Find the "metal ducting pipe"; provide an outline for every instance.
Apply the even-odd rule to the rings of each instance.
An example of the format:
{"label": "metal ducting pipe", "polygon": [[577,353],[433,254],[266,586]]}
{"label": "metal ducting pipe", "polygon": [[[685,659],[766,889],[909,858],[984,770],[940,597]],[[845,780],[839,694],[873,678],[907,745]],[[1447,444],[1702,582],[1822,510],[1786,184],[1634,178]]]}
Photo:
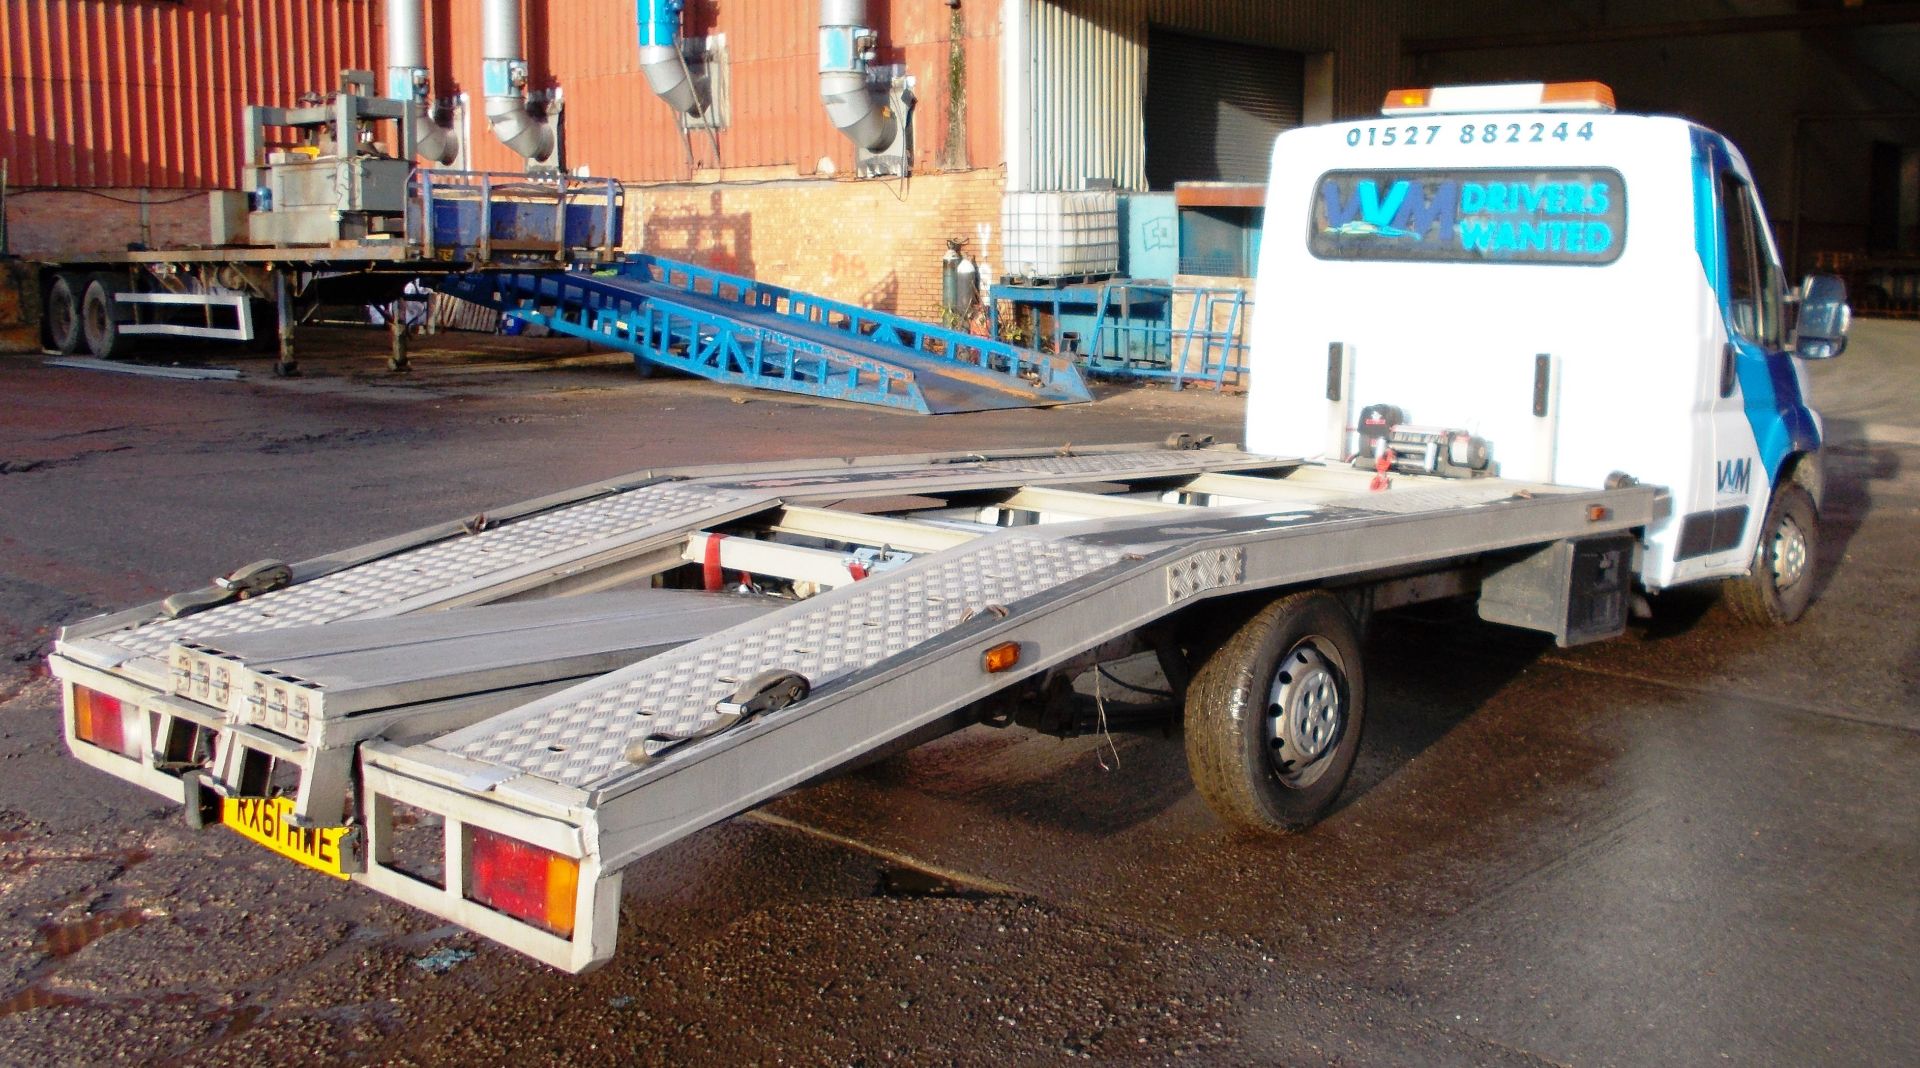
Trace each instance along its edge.
{"label": "metal ducting pipe", "polygon": [[387,97],[411,102],[415,105],[413,151],[415,155],[442,164],[450,164],[458,157],[459,141],[457,132],[440,124],[434,119],[429,72],[426,65],[423,23],[423,0],[386,0],[385,11],[387,32],[386,43],[388,66]]}
{"label": "metal ducting pipe", "polygon": [[897,119],[868,88],[868,67],[877,36],[866,24],[868,8],[866,0],[822,0],[819,32],[820,42],[820,91],[830,122],[858,146],[877,153],[892,144],[897,133]]}
{"label": "metal ducting pipe", "polygon": [[487,118],[497,138],[522,157],[538,162],[547,160],[555,151],[555,134],[548,122],[531,114],[527,104],[528,65],[521,53],[521,19],[520,0],[483,0],[482,20],[483,88]]}
{"label": "metal ducting pipe", "polygon": [[696,114],[704,108],[678,47],[679,21],[685,0],[636,0],[640,64],[650,87],[678,113]]}

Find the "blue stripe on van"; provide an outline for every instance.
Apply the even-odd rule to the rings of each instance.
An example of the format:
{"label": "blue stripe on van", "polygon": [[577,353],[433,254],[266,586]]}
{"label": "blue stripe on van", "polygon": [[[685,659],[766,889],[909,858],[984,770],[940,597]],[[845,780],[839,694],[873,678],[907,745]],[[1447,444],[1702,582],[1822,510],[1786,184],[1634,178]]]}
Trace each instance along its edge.
{"label": "blue stripe on van", "polygon": [[1777,484],[1782,464],[1791,453],[1816,451],[1820,444],[1817,426],[1800,393],[1798,381],[1786,353],[1771,353],[1735,335],[1731,328],[1731,299],[1725,280],[1725,243],[1720,231],[1716,171],[1731,160],[1722,137],[1693,126],[1693,173],[1696,250],[1708,281],[1716,293],[1727,331],[1736,346],[1735,374],[1741,390],[1745,410],[1770,484]]}

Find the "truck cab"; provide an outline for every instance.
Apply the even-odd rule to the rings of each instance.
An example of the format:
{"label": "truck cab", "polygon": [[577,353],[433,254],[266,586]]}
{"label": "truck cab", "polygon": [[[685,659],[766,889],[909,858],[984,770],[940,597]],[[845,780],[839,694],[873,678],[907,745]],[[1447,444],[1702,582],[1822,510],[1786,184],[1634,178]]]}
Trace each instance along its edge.
{"label": "truck cab", "polygon": [[1746,579],[1732,599],[1744,614],[1784,623],[1807,605],[1819,494],[1820,419],[1806,403],[1798,360],[1832,357],[1844,347],[1848,312],[1839,280],[1821,277],[1788,287],[1748,162],[1725,137],[1681,118],[1614,113],[1611,90],[1595,82],[1412,89],[1391,93],[1379,118],[1296,129],[1276,138],[1259,275],[1266,312],[1255,321],[1246,447],[1256,451],[1367,462],[1397,443],[1396,465],[1595,487],[1631,479],[1665,488],[1668,511],[1645,530],[1639,578],[1649,591],[1706,579]]}

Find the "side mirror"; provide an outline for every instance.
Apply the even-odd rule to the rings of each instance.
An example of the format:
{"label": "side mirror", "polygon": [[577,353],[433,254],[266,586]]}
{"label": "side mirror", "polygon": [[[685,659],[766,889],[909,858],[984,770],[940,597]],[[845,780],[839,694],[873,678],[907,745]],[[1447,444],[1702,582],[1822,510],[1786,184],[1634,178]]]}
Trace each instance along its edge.
{"label": "side mirror", "polygon": [[1801,287],[1793,355],[1806,359],[1824,359],[1838,356],[1846,347],[1851,318],[1844,280],[1834,275],[1808,275]]}

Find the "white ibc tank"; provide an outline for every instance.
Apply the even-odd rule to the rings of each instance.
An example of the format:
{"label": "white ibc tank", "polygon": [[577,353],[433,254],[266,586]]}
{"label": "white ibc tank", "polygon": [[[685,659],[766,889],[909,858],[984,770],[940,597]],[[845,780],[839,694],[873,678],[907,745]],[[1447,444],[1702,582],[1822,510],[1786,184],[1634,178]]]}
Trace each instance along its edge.
{"label": "white ibc tank", "polygon": [[1118,196],[1112,191],[1007,193],[1003,199],[1002,230],[1005,274],[1020,280],[1112,275],[1119,270]]}

